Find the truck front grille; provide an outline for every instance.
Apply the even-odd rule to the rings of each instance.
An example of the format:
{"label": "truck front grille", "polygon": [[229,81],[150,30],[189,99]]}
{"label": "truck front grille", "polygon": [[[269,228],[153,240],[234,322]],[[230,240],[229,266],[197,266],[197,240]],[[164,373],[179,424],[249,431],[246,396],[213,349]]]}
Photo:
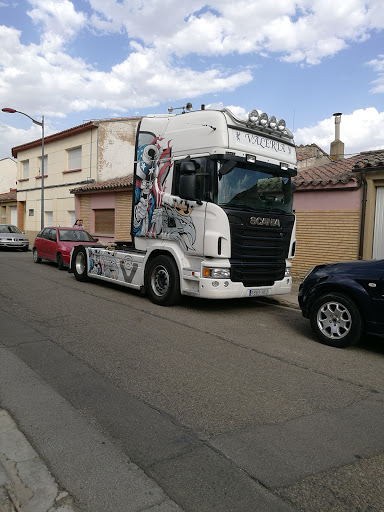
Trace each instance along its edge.
{"label": "truck front grille", "polygon": [[249,222],[250,214],[234,215],[229,216],[231,231],[231,279],[236,282],[241,282],[246,286],[271,286],[275,281],[283,279],[285,274],[285,261],[288,256],[292,230],[294,225],[294,214],[278,215],[273,215],[273,219],[279,219],[280,226],[251,226]]}

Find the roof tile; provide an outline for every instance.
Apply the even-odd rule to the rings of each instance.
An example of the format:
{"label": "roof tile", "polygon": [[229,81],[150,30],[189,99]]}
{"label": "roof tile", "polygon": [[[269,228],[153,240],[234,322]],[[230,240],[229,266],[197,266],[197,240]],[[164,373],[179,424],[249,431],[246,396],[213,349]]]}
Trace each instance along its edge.
{"label": "roof tile", "polygon": [[299,170],[297,175],[293,180],[296,186],[296,190],[317,189],[329,189],[341,187],[344,188],[353,188],[357,186],[358,178],[353,171],[366,167],[384,166],[384,149],[378,151],[364,152],[349,158],[345,158],[315,167]]}
{"label": "roof tile", "polygon": [[71,189],[70,192],[75,194],[78,193],[107,190],[112,190],[131,187],[133,184],[133,175],[115,178],[109,180],[96,182],[87,184],[77,188]]}

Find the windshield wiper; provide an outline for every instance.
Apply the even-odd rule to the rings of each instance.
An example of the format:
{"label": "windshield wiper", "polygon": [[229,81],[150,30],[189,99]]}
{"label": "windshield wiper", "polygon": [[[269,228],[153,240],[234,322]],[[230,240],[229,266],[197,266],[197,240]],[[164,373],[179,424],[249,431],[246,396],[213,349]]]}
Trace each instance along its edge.
{"label": "windshield wiper", "polygon": [[230,208],[243,210],[250,211],[255,211],[255,209],[247,205],[243,204],[238,204],[234,205],[227,203],[220,203],[219,206],[224,207]]}
{"label": "windshield wiper", "polygon": [[290,213],[290,212],[280,208],[266,208],[266,211],[270,212],[285,213]]}

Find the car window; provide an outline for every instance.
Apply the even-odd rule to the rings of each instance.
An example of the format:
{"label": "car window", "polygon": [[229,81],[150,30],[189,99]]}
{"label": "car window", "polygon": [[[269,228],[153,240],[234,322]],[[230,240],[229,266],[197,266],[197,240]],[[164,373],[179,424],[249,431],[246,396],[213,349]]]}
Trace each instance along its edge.
{"label": "car window", "polygon": [[0,227],[0,232],[3,233],[21,233],[20,229],[13,225],[3,225],[1,226]]}
{"label": "car window", "polygon": [[51,229],[49,232],[48,237],[49,240],[56,242],[57,240],[57,236],[56,231],[55,229]]}
{"label": "car window", "polygon": [[76,229],[72,230],[60,229],[59,232],[59,240],[62,241],[70,241],[77,242],[81,241],[86,242],[93,242],[94,240],[90,234],[84,230]]}
{"label": "car window", "polygon": [[48,237],[50,232],[50,228],[44,228],[40,233],[38,236],[40,236],[40,238],[47,239],[48,239]]}

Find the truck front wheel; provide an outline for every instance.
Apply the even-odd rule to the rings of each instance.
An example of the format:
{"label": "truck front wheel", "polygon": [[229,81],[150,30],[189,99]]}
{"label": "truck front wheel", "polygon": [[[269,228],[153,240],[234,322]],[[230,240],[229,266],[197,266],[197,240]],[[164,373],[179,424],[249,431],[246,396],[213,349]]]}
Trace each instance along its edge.
{"label": "truck front wheel", "polygon": [[180,299],[180,285],[178,269],[173,259],[166,255],[159,255],[149,262],[145,274],[145,289],[151,301],[156,304],[164,306],[169,306],[174,304]]}
{"label": "truck front wheel", "polygon": [[87,269],[87,257],[86,250],[83,246],[79,246],[74,248],[74,252],[73,253],[71,263],[72,261],[72,270],[75,276],[76,280],[84,282],[88,280]]}

